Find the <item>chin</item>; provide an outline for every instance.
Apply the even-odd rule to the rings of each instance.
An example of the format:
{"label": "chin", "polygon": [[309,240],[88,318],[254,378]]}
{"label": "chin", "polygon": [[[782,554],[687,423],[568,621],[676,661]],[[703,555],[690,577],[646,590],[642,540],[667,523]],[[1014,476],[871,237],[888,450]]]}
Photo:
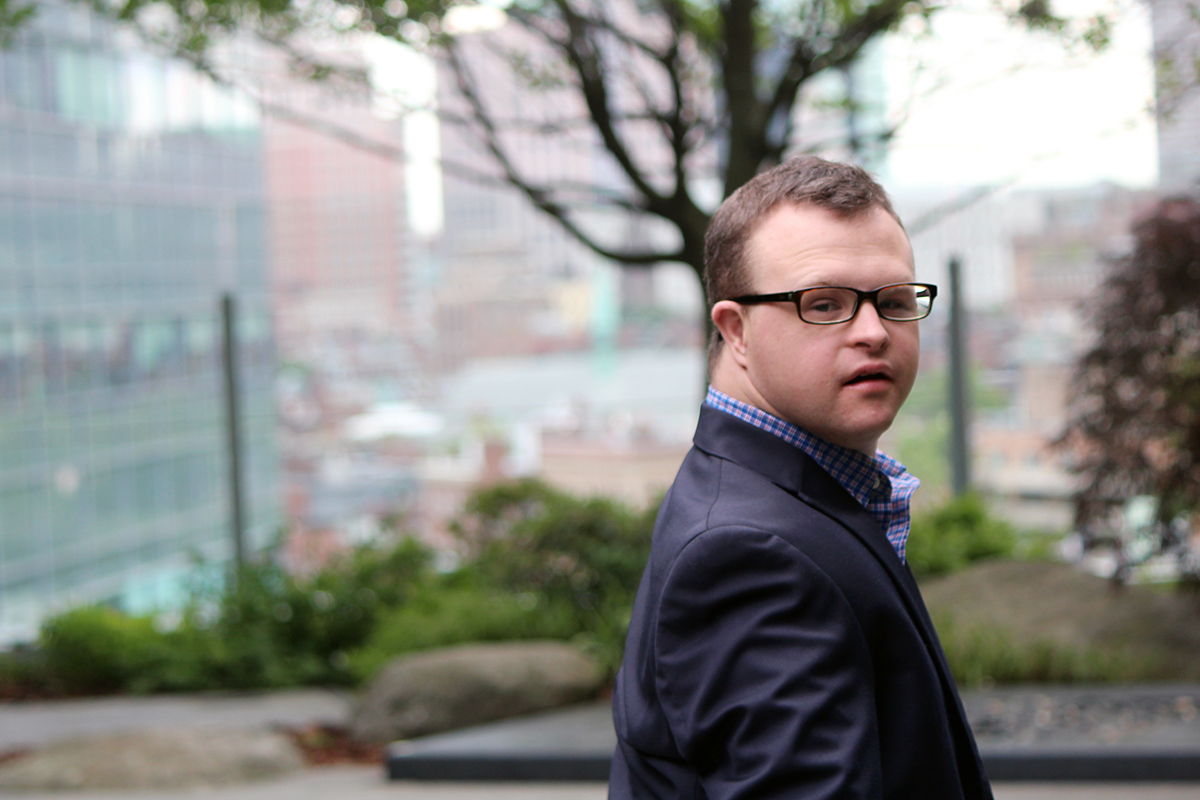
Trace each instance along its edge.
{"label": "chin", "polygon": [[852,449],[868,450],[873,454],[877,448],[878,439],[891,427],[893,417],[884,422],[878,422],[874,424],[866,425],[857,428],[852,435],[844,438],[851,439],[862,444],[861,448],[857,446]]}

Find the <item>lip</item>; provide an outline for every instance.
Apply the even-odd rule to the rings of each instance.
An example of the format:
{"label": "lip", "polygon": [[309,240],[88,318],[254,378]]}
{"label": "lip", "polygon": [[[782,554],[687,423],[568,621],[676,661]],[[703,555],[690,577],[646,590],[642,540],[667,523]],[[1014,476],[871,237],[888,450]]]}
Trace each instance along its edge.
{"label": "lip", "polygon": [[[878,362],[863,365],[857,369],[843,382],[843,386],[876,385],[880,383],[890,383],[894,380],[889,366],[885,363]],[[861,380],[868,376],[875,376],[865,380]]]}

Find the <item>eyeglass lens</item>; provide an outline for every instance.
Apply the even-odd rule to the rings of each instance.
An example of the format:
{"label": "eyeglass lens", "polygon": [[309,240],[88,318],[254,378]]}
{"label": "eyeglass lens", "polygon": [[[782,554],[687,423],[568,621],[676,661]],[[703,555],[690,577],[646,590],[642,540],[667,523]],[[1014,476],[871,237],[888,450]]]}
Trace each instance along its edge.
{"label": "eyeglass lens", "polygon": [[[804,291],[797,299],[798,310],[802,319],[809,322],[826,324],[847,321],[854,316],[858,302],[859,294],[851,289],[832,287],[821,287]],[[896,321],[916,320],[928,315],[932,301],[929,292],[919,285],[903,284],[884,288],[878,292],[875,301],[876,310],[881,318]]]}

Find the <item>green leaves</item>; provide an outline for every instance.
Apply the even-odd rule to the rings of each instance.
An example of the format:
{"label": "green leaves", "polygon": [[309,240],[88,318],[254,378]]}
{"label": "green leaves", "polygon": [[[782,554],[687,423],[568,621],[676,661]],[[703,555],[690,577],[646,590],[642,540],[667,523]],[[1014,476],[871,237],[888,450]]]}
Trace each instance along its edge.
{"label": "green leaves", "polygon": [[0,46],[7,46],[11,44],[16,33],[33,18],[37,11],[36,2],[22,2],[18,0],[0,0]]}
{"label": "green leaves", "polygon": [[52,691],[73,694],[98,694],[119,691],[165,691],[191,688],[202,679],[203,664],[187,646],[188,635],[184,633],[166,634],[158,631],[150,617],[130,617],[112,608],[101,606],[85,606],[67,612],[51,619],[43,626],[38,644],[46,682]]}
{"label": "green leaves", "polygon": [[1200,349],[1200,217],[1200,203],[1190,199],[1166,200],[1134,229],[1134,251],[1114,265],[1092,306],[1096,342],[1077,367],[1070,426],[1062,441],[1071,448],[1086,482],[1080,497],[1083,522],[1103,522],[1107,508],[1140,493],[1158,497],[1162,521],[1200,507]]}
{"label": "green leaves", "polygon": [[355,682],[349,667],[349,653],[364,646],[384,611],[401,606],[411,598],[430,567],[429,551],[409,538],[389,548],[362,547],[307,578],[290,575],[268,556],[244,568],[235,580],[215,587],[197,588],[177,624],[168,629],[157,626],[153,617],[130,616],[108,606],[85,606],[48,619],[41,629],[37,656],[48,691],[69,694],[263,688],[312,684],[335,685]]}
{"label": "green leaves", "polygon": [[1009,13],[1010,19],[1032,30],[1043,31],[1054,35],[1068,46],[1083,45],[1095,52],[1099,51],[1107,47],[1111,40],[1113,19],[1104,13],[1078,19],[1061,16],[1055,13],[1050,0],[1027,0],[1015,10]]}
{"label": "green leaves", "polygon": [[940,575],[959,570],[975,561],[1012,555],[1017,540],[1011,526],[988,515],[982,498],[974,494],[968,494],[954,499],[935,511],[914,518],[906,549],[906,559],[915,574],[922,576]]}
{"label": "green leaves", "polygon": [[649,550],[656,505],[640,513],[608,498],[579,499],[533,479],[487,488],[473,495],[453,529],[469,555],[470,562],[486,587],[571,616],[575,632],[588,635],[600,658],[614,669],[619,662],[629,615]]}
{"label": "green leaves", "polygon": [[473,494],[456,525],[466,559],[461,569],[445,575],[433,572],[430,550],[408,537],[389,545],[360,547],[307,577],[289,574],[269,550],[231,579],[204,585],[202,569],[187,606],[168,629],[150,617],[132,616],[105,606],[85,606],[45,621],[35,653],[0,657],[0,692],[10,695],[34,693],[86,694],[353,684],[401,652],[473,641],[544,638],[576,640],[614,673],[620,662],[629,613],[648,551],[655,509],[639,513],[607,498],[579,499],[533,480],[496,485]]}
{"label": "green leaves", "polygon": [[484,490],[471,498],[454,531],[473,549],[475,565],[494,587],[515,593],[534,592],[568,603],[584,615],[614,601],[631,601],[648,555],[653,520],[606,498],[578,499],[535,481],[525,481]]}

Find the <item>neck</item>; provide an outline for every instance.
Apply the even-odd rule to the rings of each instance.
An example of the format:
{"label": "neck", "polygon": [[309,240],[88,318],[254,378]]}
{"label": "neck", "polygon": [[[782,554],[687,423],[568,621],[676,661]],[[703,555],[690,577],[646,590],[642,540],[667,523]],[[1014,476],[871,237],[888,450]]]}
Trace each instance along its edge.
{"label": "neck", "polygon": [[710,384],[717,390],[735,399],[753,406],[777,417],[783,418],[762,399],[749,380],[745,369],[737,364],[725,348],[717,359],[710,377]]}

